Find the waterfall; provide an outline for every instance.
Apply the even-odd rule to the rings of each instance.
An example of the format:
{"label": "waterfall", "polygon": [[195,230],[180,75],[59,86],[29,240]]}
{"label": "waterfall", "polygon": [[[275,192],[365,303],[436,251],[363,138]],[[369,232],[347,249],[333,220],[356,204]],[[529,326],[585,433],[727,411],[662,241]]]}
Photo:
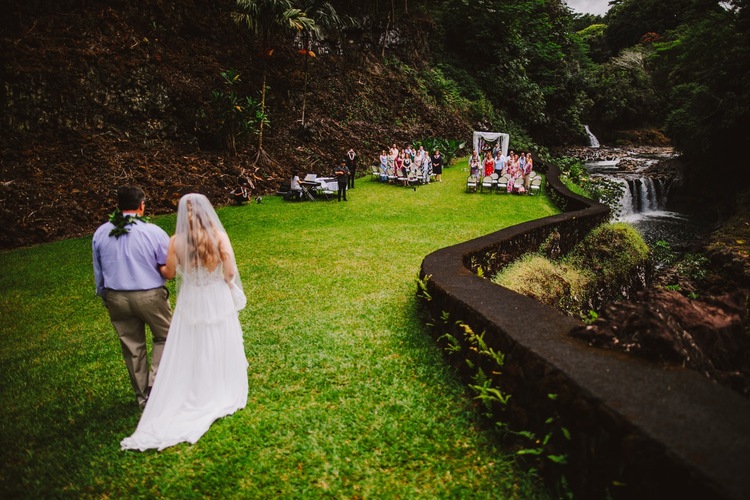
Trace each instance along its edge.
{"label": "waterfall", "polygon": [[618,221],[630,224],[638,230],[650,246],[660,241],[666,241],[671,244],[683,244],[691,241],[703,228],[692,216],[670,210],[668,200],[675,178],[670,176],[670,172],[660,170],[658,162],[653,154],[643,154],[637,151],[623,151],[616,148],[603,147],[597,150],[588,150],[584,154],[594,158],[585,161],[587,172],[594,178],[602,178],[619,189],[621,195],[616,206],[612,207]]}
{"label": "waterfall", "polygon": [[634,206],[632,193],[630,187],[629,183],[625,179],[619,178],[613,178],[611,179],[621,185],[622,195],[620,202],[620,217],[626,217],[632,215],[634,212],[633,206]]}
{"label": "waterfall", "polygon": [[593,148],[599,148],[600,144],[598,140],[595,135],[591,132],[588,126],[589,125],[584,125],[585,129],[586,132],[589,138],[589,146]]}
{"label": "waterfall", "polygon": [[622,186],[623,192],[623,196],[621,200],[622,213],[621,215],[625,216],[638,213],[645,213],[663,210],[666,202],[668,187],[662,179],[653,179],[649,177],[639,177],[628,179],[617,179]]}

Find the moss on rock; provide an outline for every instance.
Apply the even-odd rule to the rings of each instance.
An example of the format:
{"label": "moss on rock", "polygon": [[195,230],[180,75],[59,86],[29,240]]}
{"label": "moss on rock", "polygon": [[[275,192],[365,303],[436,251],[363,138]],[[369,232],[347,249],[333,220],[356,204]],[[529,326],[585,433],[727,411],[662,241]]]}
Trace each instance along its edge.
{"label": "moss on rock", "polygon": [[630,292],[645,286],[645,272],[649,259],[649,249],[639,234],[632,226],[621,223],[603,225],[593,231],[560,261],[554,261],[537,254],[528,254],[505,268],[493,278],[493,282],[530,297],[570,315],[584,315],[591,309],[596,309],[603,303],[616,298],[626,297]]}

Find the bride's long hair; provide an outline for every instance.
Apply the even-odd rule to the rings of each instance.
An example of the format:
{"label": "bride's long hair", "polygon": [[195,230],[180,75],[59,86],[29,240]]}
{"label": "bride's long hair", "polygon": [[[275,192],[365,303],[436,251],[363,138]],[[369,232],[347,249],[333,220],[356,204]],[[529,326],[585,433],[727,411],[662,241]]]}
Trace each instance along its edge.
{"label": "bride's long hair", "polygon": [[214,269],[221,259],[220,250],[217,243],[217,235],[215,226],[200,205],[196,205],[190,196],[186,200],[187,219],[188,223],[187,244],[188,258],[191,265],[196,268],[200,265],[208,269]]}
{"label": "bride's long hair", "polygon": [[183,195],[179,202],[175,235],[175,249],[177,253],[178,263],[183,279],[190,274],[201,270],[212,271],[220,264],[230,269],[224,269],[225,276],[241,289],[241,283],[235,260],[234,254],[223,226],[218,217],[215,210],[205,195],[194,193]]}

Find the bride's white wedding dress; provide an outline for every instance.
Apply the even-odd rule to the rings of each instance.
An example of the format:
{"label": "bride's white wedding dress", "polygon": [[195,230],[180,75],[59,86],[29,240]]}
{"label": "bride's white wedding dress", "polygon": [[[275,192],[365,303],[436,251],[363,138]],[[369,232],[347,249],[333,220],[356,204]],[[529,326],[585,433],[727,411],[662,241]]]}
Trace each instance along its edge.
{"label": "bride's white wedding dress", "polygon": [[248,392],[247,361],[244,351],[242,331],[229,288],[222,275],[221,265],[211,272],[200,269],[183,277],[171,325],[157,375],[147,404],[134,434],[120,441],[122,449],[145,450],[155,448],[160,450],[182,442],[195,443],[209,428],[216,419],[233,413],[246,405]]}

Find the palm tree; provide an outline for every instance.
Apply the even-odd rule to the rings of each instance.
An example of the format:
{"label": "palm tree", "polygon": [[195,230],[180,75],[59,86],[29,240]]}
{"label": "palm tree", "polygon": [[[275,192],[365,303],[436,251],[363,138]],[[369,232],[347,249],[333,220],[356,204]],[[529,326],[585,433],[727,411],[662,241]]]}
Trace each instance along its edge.
{"label": "palm tree", "polygon": [[[286,33],[313,29],[315,25],[314,21],[305,15],[303,11],[295,7],[290,0],[237,0],[238,12],[232,12],[232,19],[239,25],[245,25],[251,32],[260,46],[261,56],[263,63],[263,70],[261,96],[261,115],[265,115],[265,108],[267,84],[267,59],[273,55],[273,44]],[[259,121],[258,150],[254,163],[271,162],[263,149],[263,121]]]}
{"label": "palm tree", "polygon": [[311,50],[311,42],[315,39],[319,39],[326,35],[334,32],[342,26],[342,21],[332,4],[325,0],[301,0],[298,5],[305,15],[314,20],[314,26],[302,30],[303,49],[299,52],[305,56],[304,69],[304,84],[301,123],[303,129],[306,124],[305,115],[308,77],[308,62],[310,57],[315,55]]}

